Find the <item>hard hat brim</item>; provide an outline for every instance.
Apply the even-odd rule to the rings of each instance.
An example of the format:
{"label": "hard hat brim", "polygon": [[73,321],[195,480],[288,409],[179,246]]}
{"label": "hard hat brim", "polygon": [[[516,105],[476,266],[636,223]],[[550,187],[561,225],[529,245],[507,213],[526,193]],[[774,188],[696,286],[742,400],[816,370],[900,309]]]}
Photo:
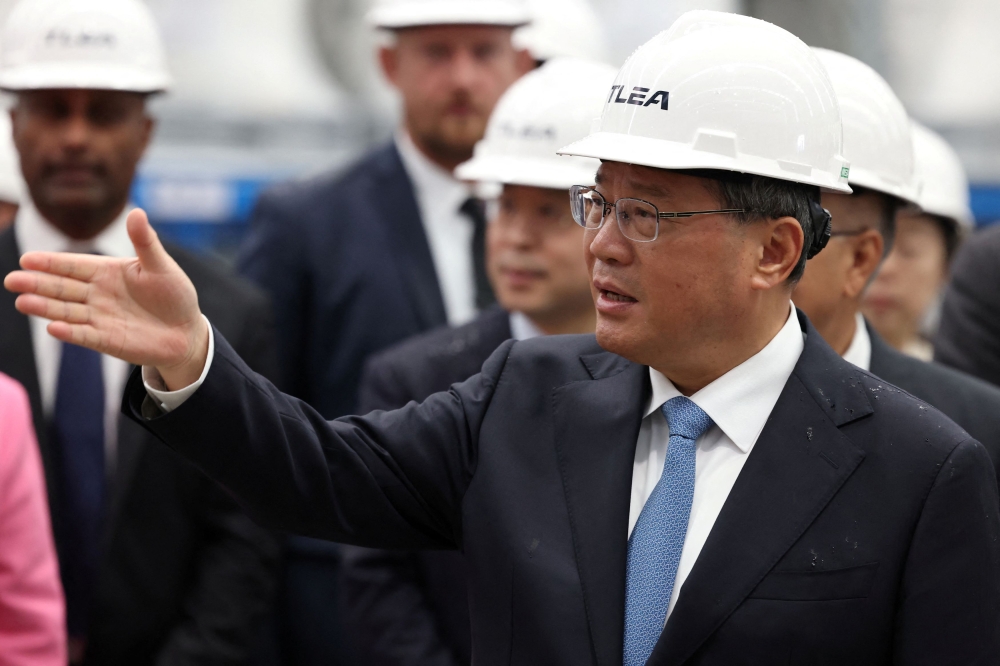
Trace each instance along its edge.
{"label": "hard hat brim", "polygon": [[389,6],[375,7],[366,16],[368,23],[374,27],[389,30],[436,25],[489,25],[514,28],[530,23],[531,18],[527,8],[508,2],[468,2],[468,0],[431,0],[423,2],[401,3]]}
{"label": "hard hat brim", "polygon": [[851,185],[886,194],[897,198],[908,204],[919,205],[918,194],[913,185],[897,183],[892,183],[875,173],[868,170],[852,166],[849,179]]}
{"label": "hard hat brim", "polygon": [[149,94],[168,91],[172,82],[169,76],[163,73],[141,72],[132,67],[112,65],[105,63],[70,63],[60,62],[34,64],[11,67],[0,73],[0,89],[14,92],[31,90],[54,89],[85,89],[121,91]]}
{"label": "hard hat brim", "polygon": [[599,163],[595,160],[569,157],[561,158],[520,157],[504,155],[485,155],[476,157],[458,166],[455,171],[456,178],[467,181],[486,182],[563,190],[575,185],[593,185],[595,176]]}
{"label": "hard hat brim", "polygon": [[694,149],[690,145],[659,139],[608,132],[596,132],[559,150],[557,154],[592,158],[669,170],[710,169],[746,173],[815,186],[829,192],[848,193],[852,191],[845,178],[834,173],[833,168],[828,172],[798,164],[748,155],[729,155]]}

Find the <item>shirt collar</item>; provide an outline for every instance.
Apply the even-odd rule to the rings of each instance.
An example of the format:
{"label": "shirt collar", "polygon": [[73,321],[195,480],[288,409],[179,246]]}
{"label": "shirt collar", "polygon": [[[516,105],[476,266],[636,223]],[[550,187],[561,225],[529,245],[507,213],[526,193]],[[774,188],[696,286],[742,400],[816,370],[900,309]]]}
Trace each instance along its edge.
{"label": "shirt collar", "polygon": [[[800,327],[794,308],[790,308],[790,316],[780,331],[762,350],[691,396],[691,400],[709,415],[713,421],[744,454],[752,448],[770,415],[804,348],[803,332]],[[649,372],[652,385],[652,396],[644,415],[652,415],[669,399],[682,395],[666,376],[650,367]]]}
{"label": "shirt collar", "polygon": [[851,343],[843,356],[845,360],[866,371],[870,370],[871,356],[871,339],[867,329],[866,321],[860,312],[856,314],[856,329]]}
{"label": "shirt collar", "polygon": [[416,195],[422,206],[437,209],[441,208],[456,213],[472,194],[468,186],[454,177],[452,173],[444,169],[432,161],[419,150],[406,130],[400,128],[395,134],[395,143],[407,174],[414,186]]}
{"label": "shirt collar", "polygon": [[85,240],[76,240],[69,237],[42,216],[30,200],[22,204],[17,213],[14,229],[15,237],[19,249],[22,253],[34,251],[51,252],[73,252],[88,253],[93,252],[112,257],[135,257],[134,249],[127,232],[126,219],[131,208],[127,206],[114,221],[93,238]]}
{"label": "shirt collar", "polygon": [[512,337],[516,340],[521,341],[542,336],[543,332],[523,313],[514,311],[510,313],[509,318]]}

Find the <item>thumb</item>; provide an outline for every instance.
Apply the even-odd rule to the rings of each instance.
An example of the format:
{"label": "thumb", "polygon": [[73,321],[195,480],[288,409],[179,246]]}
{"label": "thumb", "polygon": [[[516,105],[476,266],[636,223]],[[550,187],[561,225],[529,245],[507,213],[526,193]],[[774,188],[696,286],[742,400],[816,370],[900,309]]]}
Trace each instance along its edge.
{"label": "thumb", "polygon": [[152,272],[161,272],[169,268],[173,263],[170,257],[160,242],[156,233],[151,226],[145,211],[137,208],[130,212],[127,218],[127,230],[142,268]]}

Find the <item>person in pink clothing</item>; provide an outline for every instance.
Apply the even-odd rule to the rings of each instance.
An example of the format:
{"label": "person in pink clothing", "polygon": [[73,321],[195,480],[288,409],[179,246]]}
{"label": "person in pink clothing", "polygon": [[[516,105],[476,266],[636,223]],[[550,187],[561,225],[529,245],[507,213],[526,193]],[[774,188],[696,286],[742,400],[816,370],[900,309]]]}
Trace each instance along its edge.
{"label": "person in pink clothing", "polygon": [[66,666],[67,648],[64,601],[48,510],[42,464],[35,436],[27,394],[16,381],[0,373],[0,666]]}

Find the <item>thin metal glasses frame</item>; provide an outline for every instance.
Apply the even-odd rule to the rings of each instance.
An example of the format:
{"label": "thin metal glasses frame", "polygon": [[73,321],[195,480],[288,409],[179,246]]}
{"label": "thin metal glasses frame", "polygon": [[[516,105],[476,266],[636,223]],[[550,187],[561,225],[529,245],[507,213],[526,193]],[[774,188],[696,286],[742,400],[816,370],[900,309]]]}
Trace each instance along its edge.
{"label": "thin metal glasses frame", "polygon": [[[598,192],[593,187],[576,185],[571,187],[569,192],[574,221],[580,226],[589,230],[598,230],[603,227],[604,221],[614,209],[617,224],[625,237],[635,242],[651,242],[657,240],[659,233],[659,219],[674,219],[687,218],[698,215],[719,214],[739,214],[749,212],[745,209],[724,209],[697,211],[673,212],[662,212],[652,203],[638,198],[626,197],[618,199],[613,202],[609,202]],[[649,206],[656,212],[657,221],[654,236],[648,239],[638,239],[628,236],[623,228],[617,206],[621,201],[632,201]],[[595,227],[587,226],[585,220],[577,219],[577,208],[574,201],[587,193],[591,193],[599,197],[603,203],[602,215],[600,224]]]}

